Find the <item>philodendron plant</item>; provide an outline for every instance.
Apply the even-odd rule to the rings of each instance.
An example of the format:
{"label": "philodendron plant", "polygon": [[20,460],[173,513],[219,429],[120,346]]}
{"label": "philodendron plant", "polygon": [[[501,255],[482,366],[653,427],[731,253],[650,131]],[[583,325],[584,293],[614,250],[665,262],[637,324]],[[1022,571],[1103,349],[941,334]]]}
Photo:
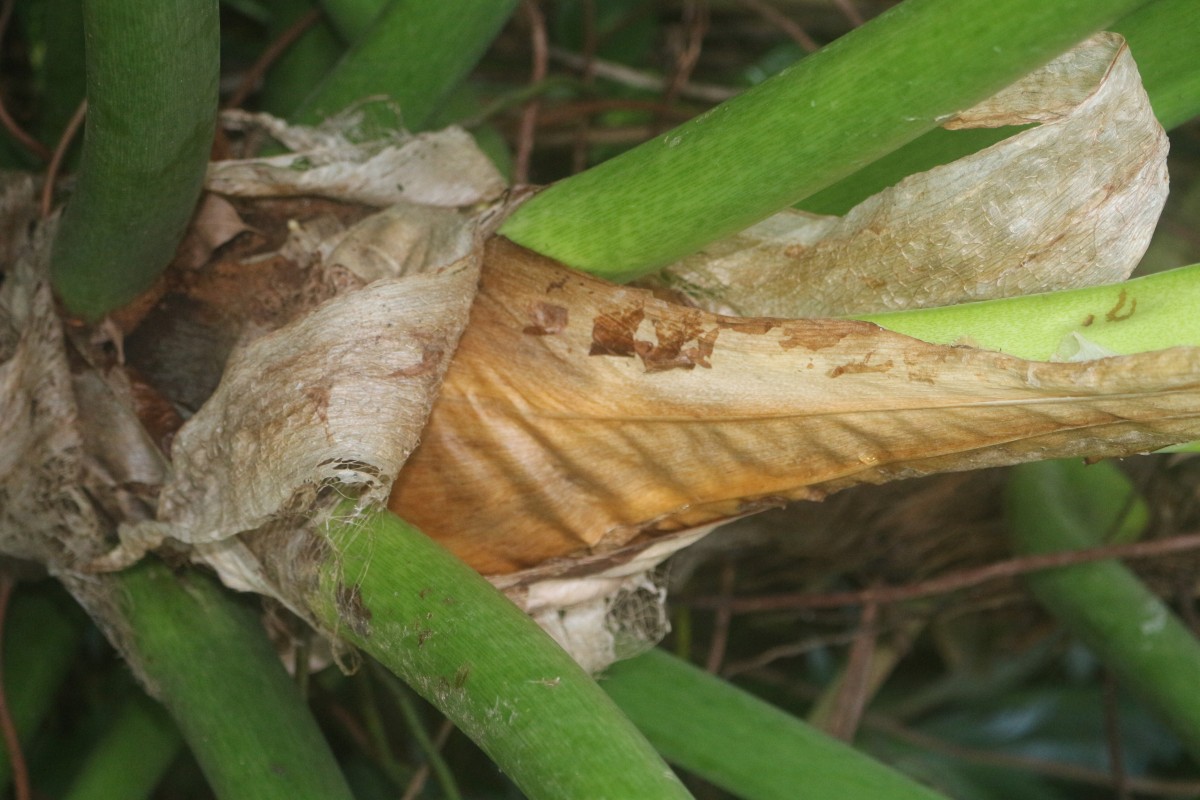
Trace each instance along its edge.
{"label": "philodendron plant", "polygon": [[[135,186],[123,169],[101,77],[95,77],[79,188],[62,218],[14,245],[0,303],[8,331],[1,369],[0,541],[6,554],[45,563],[91,611],[176,715],[192,747],[203,749],[220,714],[198,721],[164,631],[187,614],[153,616],[153,566],[130,567],[156,549],[213,568],[227,586],[272,597],[332,640],[368,651],[452,717],[534,796],[684,797],[686,791],[593,682],[465,564],[486,577],[592,673],[662,636],[662,592],[648,573],[667,556],[734,518],[863,483],[1051,458],[1132,454],[1200,438],[1200,329],[1187,298],[1199,292],[1194,268],[1124,283],[1145,250],[1166,196],[1166,141],[1123,38],[1095,31],[1137,3],[1069,2],[1050,12],[1031,2],[910,0],[809,61],[629,154],[544,191],[508,186],[463,130],[376,135],[397,104],[369,100],[313,128],[262,115],[226,114],[222,124],[243,147],[271,137],[288,152],[212,162],[203,177],[206,196],[168,278],[127,306],[160,272],[196,195],[177,184],[161,198],[174,214],[126,273],[87,242],[93,228],[106,229],[108,246],[142,237],[138,227],[105,222]],[[977,153],[904,179],[835,218],[791,210],[790,205],[938,125],[950,128],[1030,126]],[[906,43],[970,20],[966,66],[953,77]],[[368,30],[360,43],[297,113],[310,117],[342,92],[369,92],[346,71],[372,51]],[[871,764],[878,797],[933,796]],[[7,214],[31,216],[32,185],[12,182]],[[89,69],[110,79],[123,67],[116,45]],[[166,148],[197,150],[194,125],[182,140],[159,131]],[[111,37],[113,20],[98,12],[84,22]],[[62,322],[47,275],[68,313],[93,327]],[[505,14],[470,35],[485,44]],[[216,25],[175,8],[206,36]],[[897,100],[896,75],[921,91]],[[216,250],[247,229],[258,239]],[[223,755],[200,760],[220,775]]]}

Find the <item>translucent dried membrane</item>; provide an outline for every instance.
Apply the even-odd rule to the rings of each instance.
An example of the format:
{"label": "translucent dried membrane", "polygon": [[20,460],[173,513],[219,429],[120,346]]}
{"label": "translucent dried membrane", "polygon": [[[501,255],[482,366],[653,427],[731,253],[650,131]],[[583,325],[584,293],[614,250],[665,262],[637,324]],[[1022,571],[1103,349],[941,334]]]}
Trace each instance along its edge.
{"label": "translucent dried membrane", "polygon": [[786,210],[665,269],[658,280],[684,292],[703,308],[744,315],[798,317],[837,316],[946,305],[1120,281],[1128,277],[1146,249],[1167,195],[1167,138],[1155,118],[1129,51],[1120,35],[1099,34],[981,104],[946,122],[948,128],[1039,124],[975,154],[911,177],[867,199],[840,218]]}

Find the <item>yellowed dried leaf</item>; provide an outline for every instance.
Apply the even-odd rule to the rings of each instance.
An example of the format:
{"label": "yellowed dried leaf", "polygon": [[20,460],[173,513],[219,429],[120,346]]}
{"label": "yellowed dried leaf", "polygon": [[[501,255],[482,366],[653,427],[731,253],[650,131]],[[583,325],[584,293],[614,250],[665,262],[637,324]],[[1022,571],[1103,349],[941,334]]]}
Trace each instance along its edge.
{"label": "yellowed dried leaf", "polygon": [[1185,348],[1071,364],[1039,363],[965,347],[934,346],[857,321],[726,317],[665,302],[642,290],[616,286],[578,274],[501,239],[489,245],[482,283],[468,326],[418,448],[401,471],[389,507],[440,540],[485,574],[513,572],[561,557],[603,553],[795,499],[814,499],[855,484],[1071,455],[1124,455],[1200,436],[1200,349]]}
{"label": "yellowed dried leaf", "polygon": [[947,127],[973,127],[1040,123],[976,154],[914,176],[870,198],[839,219],[787,210],[666,269],[662,278],[711,310],[757,316],[820,317],[934,306],[1125,280],[1147,247],[1167,193],[1167,138],[1155,119],[1128,48],[1116,34],[1099,34],[978,106],[954,117]]}

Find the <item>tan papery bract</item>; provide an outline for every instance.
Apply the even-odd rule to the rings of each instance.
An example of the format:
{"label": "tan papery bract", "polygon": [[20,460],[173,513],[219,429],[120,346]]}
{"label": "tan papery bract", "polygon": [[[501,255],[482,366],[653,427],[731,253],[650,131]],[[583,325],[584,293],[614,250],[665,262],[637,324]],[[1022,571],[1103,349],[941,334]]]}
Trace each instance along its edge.
{"label": "tan papery bract", "polygon": [[79,414],[61,326],[43,267],[48,256],[48,239],[41,237],[26,248],[0,288],[0,553],[41,563],[54,570],[78,566],[103,551],[104,520],[82,486],[87,456],[78,423]]}
{"label": "tan papery bract", "polygon": [[1119,281],[1129,276],[1147,247],[1167,194],[1167,138],[1154,116],[1132,58],[1120,35],[1098,34],[980,105],[949,120],[945,127],[985,127],[1041,123],[980,152],[908,178],[866,200],[840,218],[786,210],[667,268],[660,278],[711,310],[754,316],[823,317],[945,305]]}
{"label": "tan papery bract", "polygon": [[566,269],[500,238],[488,247],[481,287],[468,326],[417,450],[402,470],[389,506],[486,574],[522,570],[562,557],[602,553],[744,514],[791,499],[815,499],[851,485],[1071,455],[1125,455],[1200,436],[1200,349],[1184,348],[1070,364],[1031,362],[989,351],[927,344],[860,321],[732,318],[659,300],[646,290],[615,286]]}
{"label": "tan papery bract", "polygon": [[391,131],[391,138],[362,140],[355,135],[362,116],[354,113],[332,118],[317,128],[290,125],[269,115],[227,110],[223,115],[224,124],[263,130],[287,145],[293,152],[277,156],[210,163],[205,184],[210,191],[233,196],[270,197],[315,195],[381,207],[401,202],[444,207],[464,207],[490,201],[506,189],[504,179],[467,132],[457,127],[417,134]]}

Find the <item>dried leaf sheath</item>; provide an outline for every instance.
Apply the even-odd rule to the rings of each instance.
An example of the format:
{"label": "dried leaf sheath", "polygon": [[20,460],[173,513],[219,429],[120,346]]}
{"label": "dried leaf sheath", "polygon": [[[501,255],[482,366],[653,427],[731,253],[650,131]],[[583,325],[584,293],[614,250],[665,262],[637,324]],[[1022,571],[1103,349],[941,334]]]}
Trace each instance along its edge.
{"label": "dried leaf sheath", "polygon": [[1167,195],[1167,137],[1156,119],[1127,46],[1118,34],[1097,35],[982,103],[946,122],[948,129],[1040,123],[979,152],[907,178],[869,198],[842,217],[815,216],[788,208],[671,266],[659,277],[711,310],[750,316],[822,317],[936,306],[1122,281],[1130,275],[1146,249]]}
{"label": "dried leaf sheath", "polygon": [[648,536],[702,525],[788,499],[814,499],[855,484],[1076,454],[1117,455],[1147,450],[1200,435],[1200,349],[1185,348],[1074,364],[1037,363],[972,348],[935,346],[856,321],[729,318],[660,300],[647,291],[606,284],[497,238],[488,246],[480,293],[419,447],[402,470],[389,507],[443,542],[485,574],[506,573],[570,554],[612,549]]}

